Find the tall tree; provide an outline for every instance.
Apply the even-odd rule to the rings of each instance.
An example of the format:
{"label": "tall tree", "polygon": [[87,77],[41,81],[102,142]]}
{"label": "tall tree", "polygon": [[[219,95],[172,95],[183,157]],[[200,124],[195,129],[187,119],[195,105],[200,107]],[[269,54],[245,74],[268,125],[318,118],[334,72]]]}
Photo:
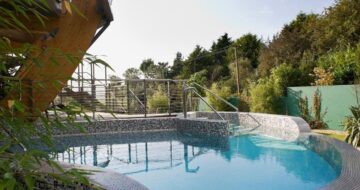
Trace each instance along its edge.
{"label": "tall tree", "polygon": [[321,53],[325,53],[331,50],[340,48],[342,49],[346,49],[348,45],[355,46],[359,42],[360,38],[360,0],[336,0],[336,3],[332,6],[326,9],[324,14],[320,18],[316,25],[315,24],[314,34],[312,39],[314,43],[313,44],[314,49]]}
{"label": "tall tree", "polygon": [[260,52],[264,45],[260,38],[259,39],[256,35],[249,33],[242,36],[236,40],[233,44],[234,48],[229,48],[228,52],[228,56],[231,61],[235,60],[234,47],[236,50],[237,54],[237,58],[241,59],[245,59],[249,60],[253,68],[257,68],[257,67],[259,63],[258,57],[259,59]]}
{"label": "tall tree", "polygon": [[188,78],[193,74],[204,69],[209,66],[212,62],[212,60],[210,56],[208,51],[202,47],[198,45],[196,45],[195,49],[191,52],[187,59],[185,60],[183,69],[181,73],[183,79],[184,78]]}
{"label": "tall tree", "polygon": [[285,63],[293,65],[296,67],[298,67],[305,52],[311,49],[311,45],[312,43],[311,39],[313,30],[312,30],[311,26],[315,24],[318,18],[318,16],[314,14],[308,14],[300,13],[295,20],[288,24],[284,26],[280,33],[276,35],[273,39],[262,51],[259,59],[260,59],[259,71],[262,76],[266,76],[270,74],[270,69],[281,64]]}
{"label": "tall tree", "polygon": [[153,69],[155,66],[155,64],[153,60],[149,58],[150,59],[147,59],[143,60],[140,66],[140,70],[144,73],[145,78],[153,78],[151,77],[153,70]]}
{"label": "tall tree", "polygon": [[183,69],[184,63],[183,57],[181,53],[179,52],[177,52],[176,55],[175,60],[174,58],[173,64],[171,68],[171,72],[170,70],[171,76],[169,77],[173,78],[179,75],[180,74],[182,69]]}
{"label": "tall tree", "polygon": [[223,34],[225,35],[220,36],[220,37],[217,41],[213,43],[211,48],[212,60],[212,69],[211,80],[214,81],[218,80],[223,77],[228,77],[230,76],[230,72],[228,68],[229,63],[227,59],[227,53],[226,51],[232,43],[232,41],[230,37],[229,37],[227,33]]}
{"label": "tall tree", "polygon": [[140,79],[141,73],[142,72],[138,69],[134,68],[129,68],[124,72],[123,77],[126,79]]}

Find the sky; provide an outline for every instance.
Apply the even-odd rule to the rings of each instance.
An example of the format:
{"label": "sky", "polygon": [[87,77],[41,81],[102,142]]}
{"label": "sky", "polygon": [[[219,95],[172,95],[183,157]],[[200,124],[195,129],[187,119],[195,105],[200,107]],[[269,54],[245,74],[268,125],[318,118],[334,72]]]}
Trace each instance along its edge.
{"label": "sky", "polygon": [[309,13],[322,13],[325,7],[333,6],[334,0],[113,0],[111,6],[114,17],[114,20],[109,27],[90,49],[89,53],[101,56],[115,71],[108,74],[114,74],[121,77],[125,70],[132,67],[138,68],[144,59],[151,58],[156,62],[167,62],[171,65],[177,52],[181,52],[185,59],[197,44],[208,49],[215,40],[225,33],[228,33],[230,37],[234,40],[247,33],[251,33],[256,34],[264,40],[270,39],[281,30],[284,25],[294,19],[298,13],[302,12]]}

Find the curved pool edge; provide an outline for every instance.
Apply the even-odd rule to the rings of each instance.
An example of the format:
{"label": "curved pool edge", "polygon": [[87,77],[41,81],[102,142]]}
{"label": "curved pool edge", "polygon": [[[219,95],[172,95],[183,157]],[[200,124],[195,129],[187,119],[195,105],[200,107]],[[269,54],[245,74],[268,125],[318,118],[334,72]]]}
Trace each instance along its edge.
{"label": "curved pool edge", "polygon": [[83,165],[71,164],[60,162],[60,164],[65,170],[74,168],[83,170],[90,171],[91,174],[87,175],[87,177],[91,183],[107,190],[149,190],[148,188],[139,182],[131,178],[117,172],[111,170],[93,166]]}
{"label": "curved pool edge", "polygon": [[[323,190],[340,190],[338,189],[355,190],[360,189],[360,151],[346,143],[333,138],[311,132],[309,125],[302,118],[290,116],[270,114],[245,112],[218,112],[231,123],[244,127],[262,135],[264,135],[289,141],[296,141],[302,138],[314,138],[329,145],[339,153],[341,158],[341,170],[338,178],[321,188]],[[192,112],[196,117],[201,117],[216,118],[216,115],[210,112]],[[331,164],[334,164],[329,155],[322,153],[318,145],[317,150],[316,147],[311,148]],[[335,165],[331,165],[335,168],[340,167]]]}
{"label": "curved pool edge", "polygon": [[360,152],[352,146],[344,142],[319,134],[309,133],[311,134],[303,134],[305,135],[309,135],[317,138],[324,142],[331,144],[341,155],[341,171],[339,177],[321,189],[326,190],[331,190],[348,189],[346,190],[354,189],[352,190],[360,189]]}

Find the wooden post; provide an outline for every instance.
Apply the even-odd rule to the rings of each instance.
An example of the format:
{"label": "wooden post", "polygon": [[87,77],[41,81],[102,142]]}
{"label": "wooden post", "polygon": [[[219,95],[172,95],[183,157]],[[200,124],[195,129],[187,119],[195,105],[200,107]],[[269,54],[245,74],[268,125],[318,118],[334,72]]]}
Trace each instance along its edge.
{"label": "wooden post", "polygon": [[237,54],[237,48],[235,45],[234,50],[236,65],[236,71],[237,87],[237,92],[239,96],[240,94],[240,83],[239,68],[239,64]]}

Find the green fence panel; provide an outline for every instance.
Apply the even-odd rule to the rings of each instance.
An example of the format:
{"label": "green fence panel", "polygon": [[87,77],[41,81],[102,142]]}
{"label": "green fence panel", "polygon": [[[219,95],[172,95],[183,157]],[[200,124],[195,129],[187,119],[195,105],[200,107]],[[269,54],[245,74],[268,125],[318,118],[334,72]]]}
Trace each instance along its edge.
{"label": "green fence panel", "polygon": [[298,101],[299,97],[303,97],[307,96],[309,103],[309,109],[311,109],[313,101],[313,96],[316,90],[319,89],[321,93],[322,97],[322,109],[323,111],[327,110],[327,113],[325,117],[325,120],[328,125],[330,129],[337,130],[343,130],[343,127],[341,125],[345,117],[351,115],[349,108],[353,106],[357,105],[356,90],[357,89],[359,93],[359,86],[351,85],[340,85],[336,86],[327,86],[295,87],[287,87],[287,96],[285,100],[286,108],[286,112],[290,115],[295,116],[299,116]]}

